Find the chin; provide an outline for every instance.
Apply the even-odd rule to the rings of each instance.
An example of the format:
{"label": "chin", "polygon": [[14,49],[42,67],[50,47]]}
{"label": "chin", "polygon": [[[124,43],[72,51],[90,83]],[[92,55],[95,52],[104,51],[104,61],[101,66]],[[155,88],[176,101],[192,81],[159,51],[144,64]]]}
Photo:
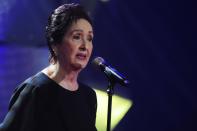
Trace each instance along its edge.
{"label": "chin", "polygon": [[76,70],[80,70],[85,68],[87,64],[88,63],[80,63],[82,62],[73,64],[73,66]]}
{"label": "chin", "polygon": [[87,66],[89,58],[88,60],[87,58],[85,59],[81,60],[83,59],[75,59],[72,63],[72,64],[74,68],[79,70],[82,69],[83,69]]}

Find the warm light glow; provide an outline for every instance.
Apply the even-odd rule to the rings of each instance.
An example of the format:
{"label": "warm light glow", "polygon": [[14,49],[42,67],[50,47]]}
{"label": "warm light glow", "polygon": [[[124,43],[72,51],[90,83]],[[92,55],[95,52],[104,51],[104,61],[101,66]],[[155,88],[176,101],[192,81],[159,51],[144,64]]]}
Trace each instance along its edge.
{"label": "warm light glow", "polygon": [[[132,101],[116,95],[113,95],[112,100],[112,106],[111,123],[111,129],[113,130],[120,121],[125,115],[128,111],[132,105]],[[97,100],[98,104],[97,111],[96,126],[98,131],[105,131],[107,126],[107,112],[108,100],[108,96],[106,92],[95,89],[97,96]]]}

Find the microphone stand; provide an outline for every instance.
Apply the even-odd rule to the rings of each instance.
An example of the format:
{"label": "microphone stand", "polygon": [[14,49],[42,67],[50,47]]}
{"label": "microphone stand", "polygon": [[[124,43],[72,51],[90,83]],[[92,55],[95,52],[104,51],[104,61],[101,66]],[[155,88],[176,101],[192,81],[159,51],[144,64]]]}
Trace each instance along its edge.
{"label": "microphone stand", "polygon": [[107,87],[108,101],[108,106],[107,121],[107,131],[110,131],[111,129],[111,117],[112,103],[112,97],[114,93],[114,88],[113,88],[115,84],[115,82],[109,80],[108,89]]}

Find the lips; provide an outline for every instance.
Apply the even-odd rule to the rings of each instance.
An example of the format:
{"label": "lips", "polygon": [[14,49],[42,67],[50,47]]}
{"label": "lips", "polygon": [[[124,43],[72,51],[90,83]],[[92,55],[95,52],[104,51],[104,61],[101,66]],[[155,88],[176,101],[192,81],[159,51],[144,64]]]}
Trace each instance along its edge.
{"label": "lips", "polygon": [[76,56],[77,58],[81,60],[85,60],[87,56],[87,55],[83,53],[78,53]]}

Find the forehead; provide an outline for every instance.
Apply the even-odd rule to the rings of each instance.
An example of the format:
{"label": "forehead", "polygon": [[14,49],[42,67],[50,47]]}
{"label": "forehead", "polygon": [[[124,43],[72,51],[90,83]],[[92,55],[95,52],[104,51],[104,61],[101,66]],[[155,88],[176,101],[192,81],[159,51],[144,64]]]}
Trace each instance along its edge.
{"label": "forehead", "polygon": [[91,25],[87,20],[83,19],[78,19],[78,20],[73,22],[69,30],[67,31],[71,33],[77,31],[78,31],[86,33],[93,33],[93,29]]}

